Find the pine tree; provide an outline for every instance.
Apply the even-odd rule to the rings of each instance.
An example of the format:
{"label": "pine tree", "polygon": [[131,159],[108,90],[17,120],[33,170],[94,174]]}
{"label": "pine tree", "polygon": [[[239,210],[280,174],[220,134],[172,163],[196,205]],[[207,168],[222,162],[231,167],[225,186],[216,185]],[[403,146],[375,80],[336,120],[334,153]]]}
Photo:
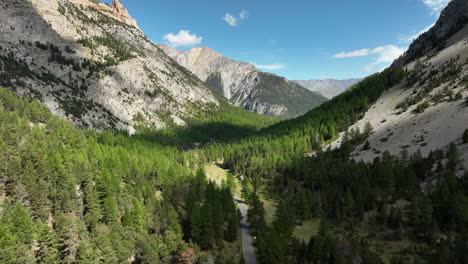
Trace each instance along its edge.
{"label": "pine tree", "polygon": [[448,160],[447,163],[447,169],[452,171],[456,171],[457,167],[460,162],[460,154],[456,145],[452,142],[449,146],[446,156]]}
{"label": "pine tree", "polygon": [[17,203],[11,210],[8,215],[6,220],[10,224],[11,232],[16,234],[17,238],[20,243],[25,243],[25,244],[29,243],[34,239],[36,232],[36,226],[29,211],[20,203]]}
{"label": "pine tree", "polygon": [[224,214],[222,205],[220,199],[216,199],[213,203],[211,216],[212,218],[212,225],[214,236],[216,243],[219,247],[222,247],[223,243],[224,233]]}
{"label": "pine tree", "polygon": [[[76,263],[79,264],[90,264],[98,262],[101,257],[101,260],[103,256],[98,256],[98,253],[94,251],[92,247],[89,243],[88,241],[82,241],[79,245],[77,250]],[[110,261],[107,258],[106,261]]]}
{"label": "pine tree", "polygon": [[463,142],[464,144],[468,143],[468,129],[466,129],[463,134]]}
{"label": "pine tree", "polygon": [[217,227],[214,219],[212,213],[214,212],[213,208],[214,208],[212,204],[209,202],[205,202],[201,208],[200,211],[202,225],[202,236],[200,240],[199,241],[200,246],[205,250],[210,249],[212,248],[215,242],[217,230],[216,229]]}
{"label": "pine tree", "polygon": [[369,136],[373,135],[374,131],[372,125],[371,126],[370,122],[366,122],[364,129],[363,137],[364,136],[366,138],[371,137]]}
{"label": "pine tree", "polygon": [[307,198],[305,192],[301,192],[297,194],[294,201],[295,215],[301,224],[302,223],[304,219],[305,220],[308,215],[309,207]]}
{"label": "pine tree", "polygon": [[117,203],[114,197],[110,196],[109,197],[105,197],[103,200],[103,214],[105,222],[111,224],[111,223],[115,223],[117,220]]}
{"label": "pine tree", "polygon": [[291,216],[289,211],[286,207],[283,201],[280,201],[276,209],[275,214],[275,218],[273,224],[273,226],[281,240],[282,241],[286,244],[292,239],[293,233],[293,225],[291,220]]}
{"label": "pine tree", "polygon": [[256,192],[253,192],[251,196],[251,202],[250,206],[248,210],[248,216],[249,222],[252,228],[258,231],[262,230],[265,226],[266,225],[265,220],[265,210],[261,201]]}
{"label": "pine tree", "polygon": [[244,177],[244,179],[241,184],[242,184],[242,199],[248,203],[250,203],[251,196],[253,191],[253,188],[248,177]]}
{"label": "pine tree", "polygon": [[60,254],[58,249],[59,245],[59,240],[55,232],[47,227],[48,226],[44,226],[40,236],[39,243],[39,249],[37,253],[37,261],[40,263],[51,263],[49,264],[61,263]]}
{"label": "pine tree", "polygon": [[344,203],[344,208],[345,210],[347,215],[351,215],[352,216],[354,208],[355,208],[355,203],[352,192],[351,192],[349,188],[348,188],[344,195],[344,199],[343,197]]}
{"label": "pine tree", "polygon": [[197,205],[195,205],[192,210],[190,217],[190,231],[191,231],[190,235],[194,242],[199,243],[201,242],[204,235],[204,225],[202,217],[200,211],[200,207]]}
{"label": "pine tree", "polygon": [[459,192],[452,196],[451,203],[453,210],[453,215],[459,224],[460,223],[464,224],[468,223],[468,199],[463,193]]}
{"label": "pine tree", "polygon": [[363,145],[363,150],[370,150],[371,148],[371,146],[368,140],[366,140],[364,146]]}
{"label": "pine tree", "polygon": [[233,242],[237,239],[237,235],[239,228],[239,220],[237,214],[234,214],[229,218],[227,228],[225,234],[225,240],[229,242]]}

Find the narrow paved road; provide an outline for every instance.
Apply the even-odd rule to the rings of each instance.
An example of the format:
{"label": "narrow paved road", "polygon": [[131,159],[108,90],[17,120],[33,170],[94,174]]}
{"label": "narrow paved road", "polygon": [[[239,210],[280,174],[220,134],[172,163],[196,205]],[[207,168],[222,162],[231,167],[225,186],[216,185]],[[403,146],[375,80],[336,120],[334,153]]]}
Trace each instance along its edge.
{"label": "narrow paved road", "polygon": [[[242,250],[245,264],[257,264],[257,259],[255,253],[255,249],[253,245],[253,239],[251,235],[251,229],[247,217],[248,205],[244,202],[235,194],[233,197],[241,213],[242,217],[240,224],[242,236]],[[218,185],[221,185],[221,183],[217,181],[210,175],[206,173],[207,177],[209,178]]]}
{"label": "narrow paved road", "polygon": [[242,201],[237,195],[234,195],[234,199],[241,213],[242,217],[240,225],[242,234],[242,246],[243,256],[246,264],[257,264],[257,261],[253,244],[253,239],[252,239],[250,226],[247,220],[247,214],[248,208],[247,204]]}

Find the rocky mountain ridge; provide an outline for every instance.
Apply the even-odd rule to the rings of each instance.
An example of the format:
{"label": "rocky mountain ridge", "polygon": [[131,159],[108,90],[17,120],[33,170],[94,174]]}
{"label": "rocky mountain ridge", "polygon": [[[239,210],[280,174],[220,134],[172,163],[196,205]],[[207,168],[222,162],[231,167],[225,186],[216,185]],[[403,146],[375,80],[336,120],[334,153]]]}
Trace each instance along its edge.
{"label": "rocky mountain ridge", "polygon": [[77,125],[102,129],[112,128],[126,130],[132,133],[137,125],[144,124],[160,129],[168,123],[184,124],[184,119],[196,112],[219,105],[218,99],[214,95],[198,78],[175,62],[148,39],[138,28],[119,1],[114,1],[113,8],[93,1],[80,0],[5,0],[0,3],[0,84],[13,90],[18,94],[31,96],[37,98],[55,114]]}
{"label": "rocky mountain ridge", "polygon": [[[367,141],[356,148],[352,154],[354,159],[370,162],[387,152],[393,155],[419,153],[425,157],[435,150],[448,148],[451,143],[456,144],[465,168],[468,168],[468,144],[461,139],[468,125],[468,20],[463,24],[457,24],[458,30],[449,30],[459,14],[466,14],[466,10],[467,2],[463,0],[453,0],[443,12],[436,26],[418,38],[411,46],[408,52],[394,62],[393,67],[400,66],[404,68],[408,76],[399,84],[384,93],[374,105],[365,114],[362,119],[349,128],[350,133],[357,130],[364,131],[367,124],[371,125],[374,131]],[[443,45],[430,46],[426,40],[433,37],[437,39],[443,36]],[[341,133],[341,138],[329,145],[333,148],[339,147],[346,133]],[[464,171],[460,170],[456,175],[462,175]]]}
{"label": "rocky mountain ridge", "polygon": [[111,8],[115,17],[122,22],[131,26],[137,27],[138,28],[136,20],[132,18],[128,12],[128,11],[119,0],[113,0]]}
{"label": "rocky mountain ridge", "polygon": [[438,20],[434,26],[426,32],[422,34],[415,40],[413,42],[404,54],[394,62],[392,66],[403,66],[408,64],[423,56],[431,56],[463,39],[463,34],[458,38],[452,38],[451,42],[448,38],[452,37],[464,27],[468,21],[468,1],[452,0],[442,12]]}
{"label": "rocky mountain ridge", "polygon": [[292,81],[302,86],[311,91],[317,92],[321,94],[330,99],[343,92],[349,88],[353,85],[361,81],[363,79],[347,79],[343,80],[329,79],[322,80],[294,80]]}
{"label": "rocky mountain ridge", "polygon": [[249,110],[254,112],[272,116],[289,117],[293,117],[298,116],[326,101],[326,98],[317,93],[309,91],[297,84],[277,75],[262,72],[253,65],[249,63],[236,61],[225,57],[219,53],[207,47],[198,48],[194,48],[188,51],[175,50],[164,44],[158,46],[182,66],[186,68],[200,78],[210,88],[227,98],[232,104]]}

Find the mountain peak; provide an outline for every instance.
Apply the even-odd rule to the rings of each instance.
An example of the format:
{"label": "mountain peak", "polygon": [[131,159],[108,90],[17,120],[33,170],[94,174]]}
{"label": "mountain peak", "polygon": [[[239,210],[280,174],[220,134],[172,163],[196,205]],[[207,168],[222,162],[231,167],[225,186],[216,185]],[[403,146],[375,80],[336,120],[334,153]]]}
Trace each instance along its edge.
{"label": "mountain peak", "polygon": [[134,27],[138,28],[136,21],[136,20],[131,17],[128,11],[119,0],[113,0],[111,7],[114,15],[118,20],[124,23]]}
{"label": "mountain peak", "polygon": [[253,64],[234,60],[226,57],[214,50],[208,47],[197,47],[187,51],[175,50],[164,44],[158,46],[178,63],[193,73],[203,81],[211,89],[227,98],[230,102],[236,106],[242,107],[251,111],[272,116],[293,117],[304,113],[327,100],[326,98],[313,92],[307,90],[301,86],[290,81],[283,77],[270,73],[265,73],[256,68]]}
{"label": "mountain peak", "polygon": [[[434,26],[429,30],[421,35],[413,42],[405,53],[392,64],[398,67],[403,66],[416,60],[424,55],[427,55],[443,49],[454,43],[455,42],[449,43],[448,40],[468,24],[468,1],[464,0],[452,0],[441,13],[440,17]],[[453,40],[456,42],[459,40]]]}

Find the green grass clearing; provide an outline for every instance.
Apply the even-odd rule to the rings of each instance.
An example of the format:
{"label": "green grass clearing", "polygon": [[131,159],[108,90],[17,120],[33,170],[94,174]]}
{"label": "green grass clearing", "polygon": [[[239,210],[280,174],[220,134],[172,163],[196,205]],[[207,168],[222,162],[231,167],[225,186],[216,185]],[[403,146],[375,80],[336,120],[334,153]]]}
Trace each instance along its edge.
{"label": "green grass clearing", "polygon": [[294,232],[295,237],[301,241],[303,241],[307,243],[310,241],[310,238],[318,233],[320,224],[320,219],[316,218],[317,219],[311,219],[303,221],[302,225],[295,227]]}
{"label": "green grass clearing", "polygon": [[[213,163],[208,163],[210,164],[205,164],[204,169],[206,174],[210,175],[213,178],[218,182],[222,182],[226,180],[227,178],[227,171],[219,167],[217,164]],[[240,197],[241,197],[241,193],[242,187],[240,182],[235,176],[236,189],[235,187],[234,193]]]}

